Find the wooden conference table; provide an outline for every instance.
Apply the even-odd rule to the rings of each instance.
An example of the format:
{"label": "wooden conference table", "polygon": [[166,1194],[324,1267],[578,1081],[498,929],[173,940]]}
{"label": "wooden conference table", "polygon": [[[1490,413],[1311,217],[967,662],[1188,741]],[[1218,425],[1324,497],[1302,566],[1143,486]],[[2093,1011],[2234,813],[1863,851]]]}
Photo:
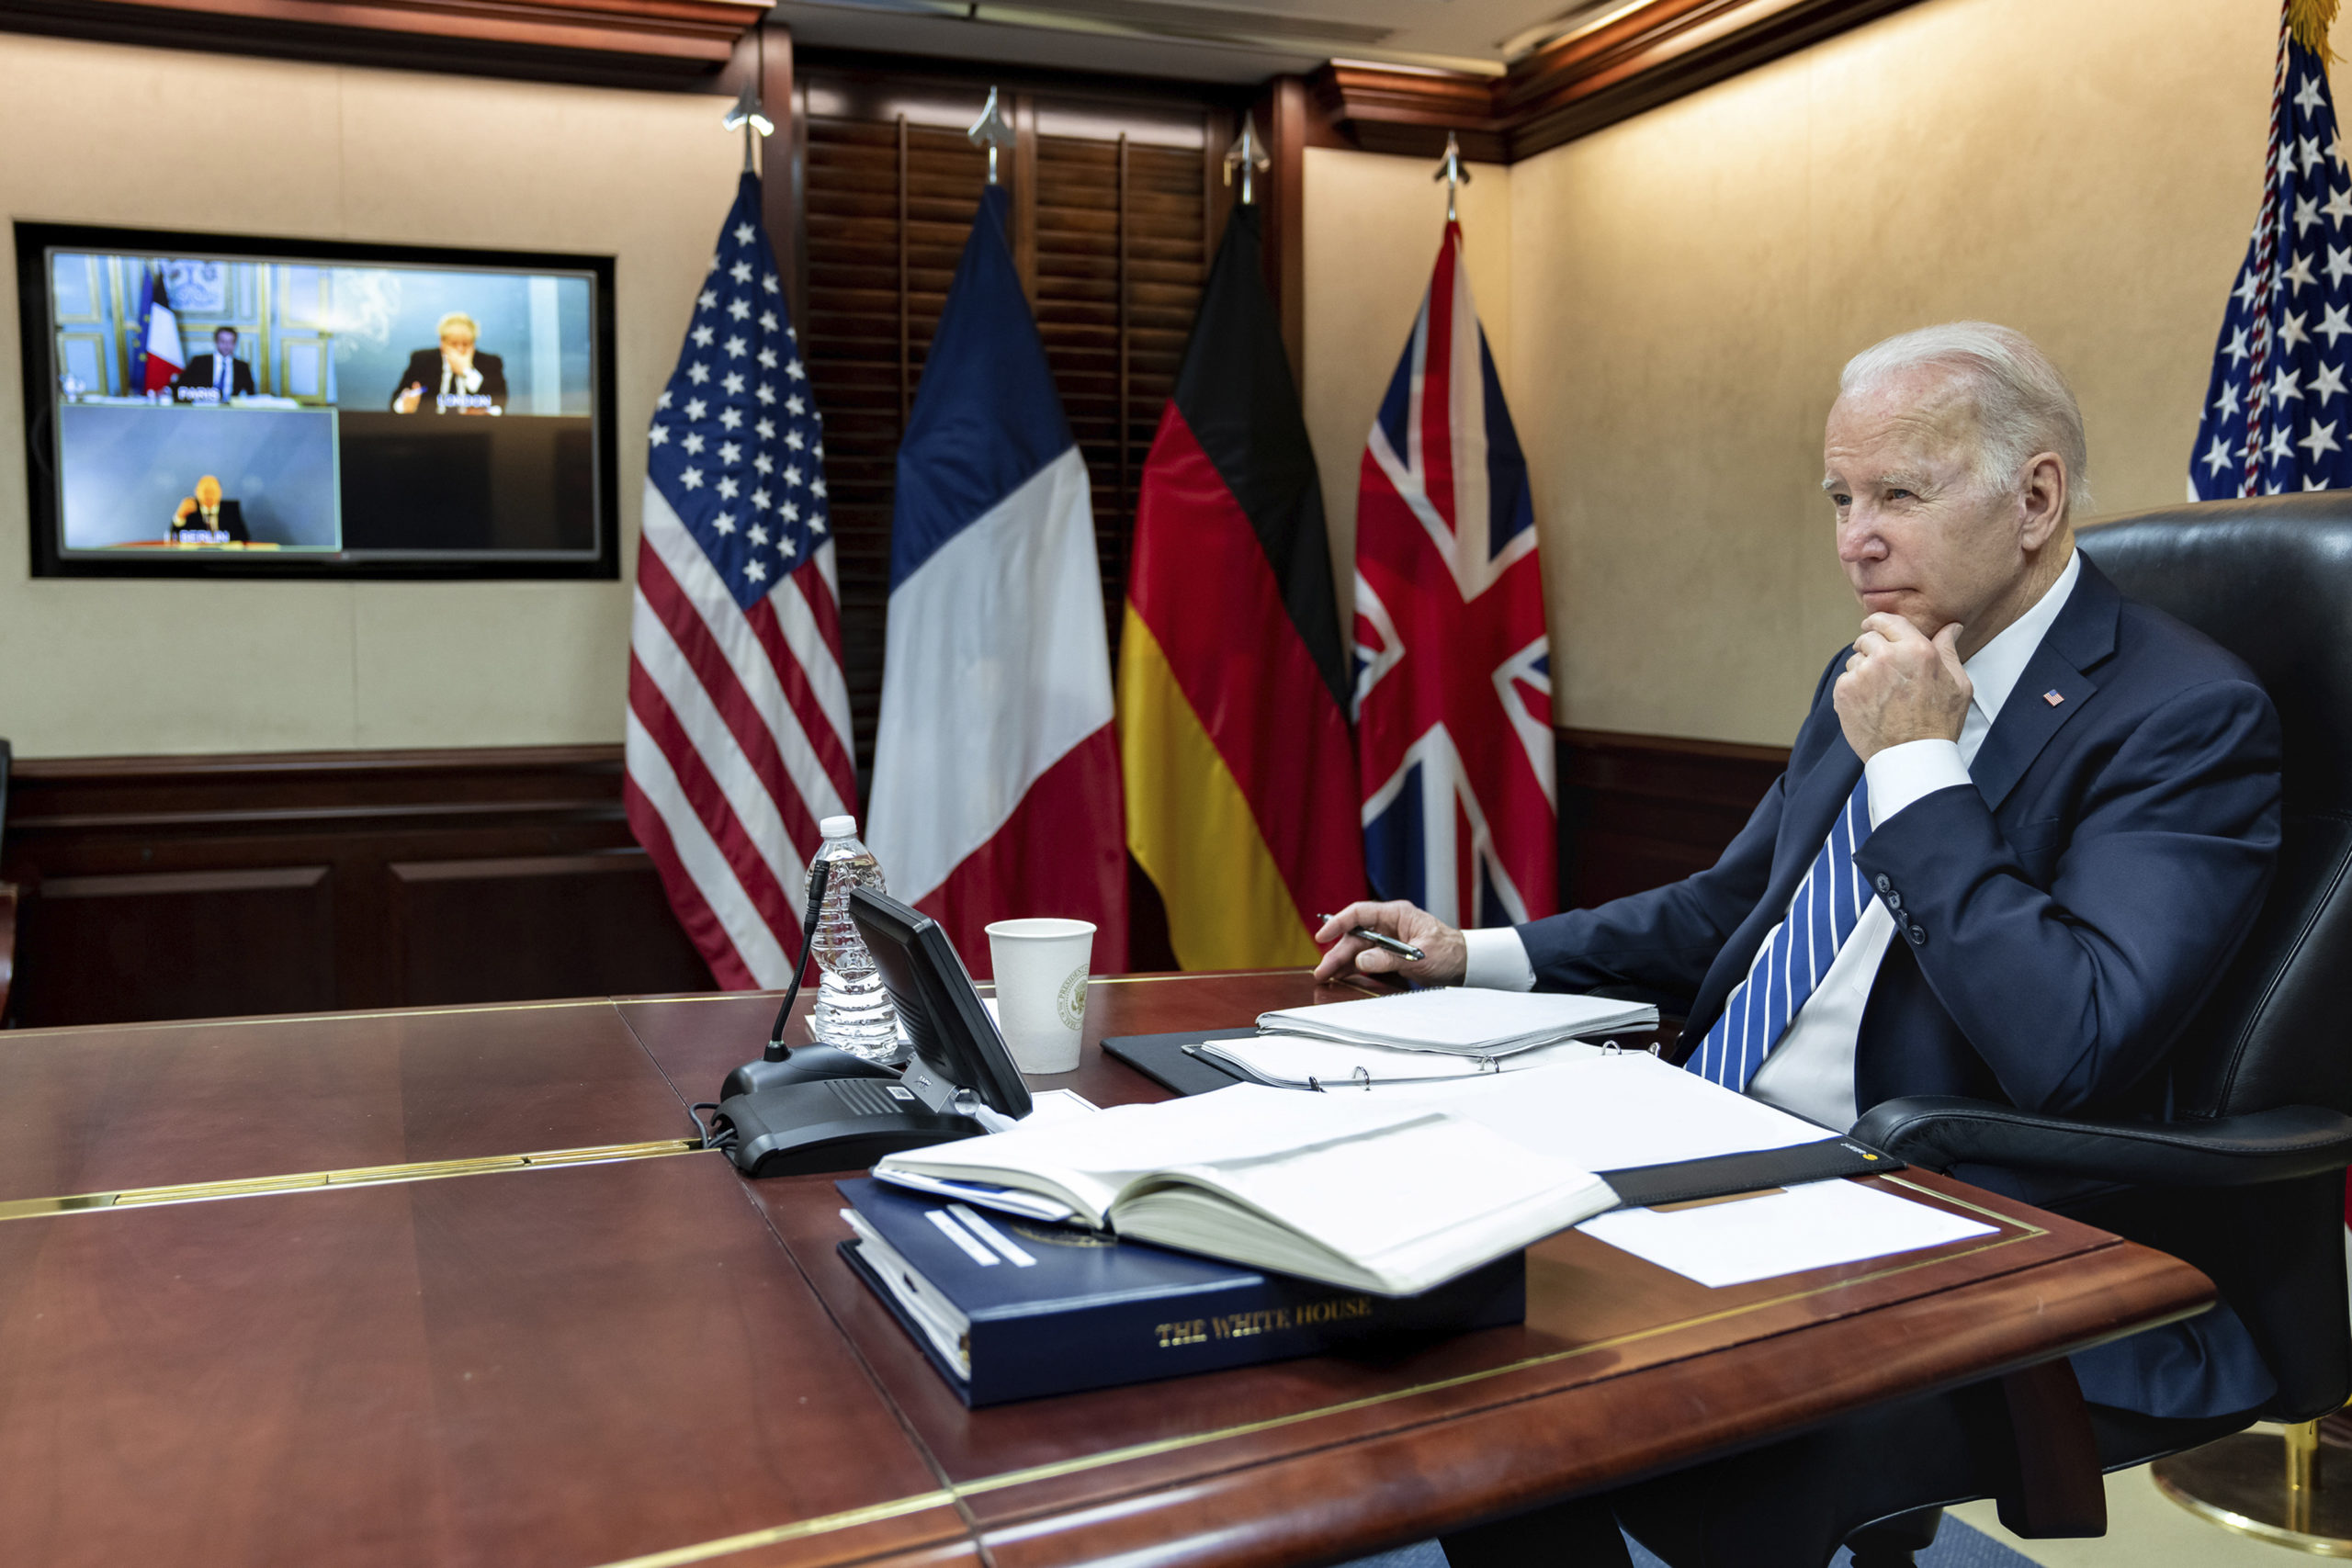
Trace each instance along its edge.
{"label": "wooden conference table", "polygon": [[[1532,1250],[1529,1320],[1381,1359],[1320,1358],[967,1412],[833,1250],[845,1233],[827,1178],[745,1182],[718,1155],[688,1151],[686,1110],[762,1040],[774,999],[741,996],[621,999],[45,1031],[0,1035],[0,1562],[58,1564],[1057,1564],[1099,1560],[1276,1565],[1342,1561],[1537,1500],[1595,1488],[1896,1396],[2025,1365],[2204,1306],[2211,1288],[2191,1269],[2110,1236],[1927,1174],[1872,1179],[1995,1223],[1996,1236],[1736,1288],[1711,1291],[1571,1232]],[[1061,1085],[1105,1104],[1164,1095],[1093,1045],[1102,1035],[1240,1023],[1266,1008],[1352,997],[1295,972],[1098,980],[1089,993],[1087,1058]]]}

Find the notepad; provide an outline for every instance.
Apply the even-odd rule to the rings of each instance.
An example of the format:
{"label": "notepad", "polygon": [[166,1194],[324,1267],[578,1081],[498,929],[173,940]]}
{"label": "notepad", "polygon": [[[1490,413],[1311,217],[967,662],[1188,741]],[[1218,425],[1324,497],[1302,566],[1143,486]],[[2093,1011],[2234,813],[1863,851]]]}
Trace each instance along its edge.
{"label": "notepad", "polygon": [[1568,1042],[1535,1046],[1505,1055],[1483,1056],[1320,1040],[1295,1034],[1266,1033],[1251,1038],[1204,1041],[1198,1048],[1202,1055],[1228,1066],[1256,1082],[1291,1089],[1335,1089],[1445,1080],[1506,1071],[1521,1072],[1599,1054],[1597,1046]]}
{"label": "notepad", "polygon": [[1617,1194],[1598,1177],[1446,1111],[1359,1096],[1305,1095],[1258,1085],[1239,1085],[1216,1095],[1109,1109],[1091,1117],[887,1156],[875,1168],[887,1180],[896,1172],[1016,1189],[1064,1203],[1085,1224],[1191,1252],[1391,1296],[1424,1292],[1613,1205]]}
{"label": "notepad", "polygon": [[1658,1021],[1656,1007],[1588,996],[1446,987],[1400,993],[1363,1000],[1282,1010],[1259,1016],[1261,1032],[1289,1034],[1338,1043],[1471,1055],[1498,1056],[1585,1036],[1654,1028]]}

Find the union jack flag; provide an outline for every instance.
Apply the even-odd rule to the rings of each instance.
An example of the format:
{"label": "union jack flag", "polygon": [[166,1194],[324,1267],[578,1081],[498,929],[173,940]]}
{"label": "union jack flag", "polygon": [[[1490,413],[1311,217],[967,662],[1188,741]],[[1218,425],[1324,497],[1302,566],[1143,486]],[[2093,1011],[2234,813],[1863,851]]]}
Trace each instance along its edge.
{"label": "union jack flag", "polygon": [[1453,925],[1511,924],[1551,914],[1556,907],[1556,834],[1549,657],[1534,522],[1525,465],[1461,262],[1461,230],[1449,220],[1430,288],[1363,457],[1356,548],[1355,696],[1368,878],[1380,897],[1408,899]]}

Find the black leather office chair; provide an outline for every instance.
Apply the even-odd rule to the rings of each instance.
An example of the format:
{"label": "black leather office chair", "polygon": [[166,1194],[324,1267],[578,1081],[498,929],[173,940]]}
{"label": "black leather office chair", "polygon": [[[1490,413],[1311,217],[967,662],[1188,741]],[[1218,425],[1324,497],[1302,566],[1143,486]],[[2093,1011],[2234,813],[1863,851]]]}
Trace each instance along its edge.
{"label": "black leather office chair", "polygon": [[[2178,1257],[2205,1271],[2248,1327],[2279,1386],[2268,1417],[2305,1423],[2338,1408],[2352,1393],[2352,1328],[2347,1328],[2343,1169],[2352,1156],[2352,492],[2165,508],[2082,530],[2080,546],[2127,595],[2167,611],[2245,660],[2271,693],[2284,728],[2284,835],[2277,876],[2252,934],[2167,1056],[2175,1121],[2109,1122],[2042,1115],[1966,1099],[1911,1097],[1877,1105],[1855,1127],[1857,1136],[1929,1169],[1977,1162],[2132,1184],[2144,1190],[2081,1217]],[[2034,1533],[2099,1533],[2103,1508],[2092,1527],[2059,1525]]]}
{"label": "black leather office chair", "polygon": [[[18,891],[14,885],[0,879],[0,1029],[9,1026],[8,1004],[12,984]],[[6,810],[12,756],[10,742],[0,738],[0,847],[5,847]]]}

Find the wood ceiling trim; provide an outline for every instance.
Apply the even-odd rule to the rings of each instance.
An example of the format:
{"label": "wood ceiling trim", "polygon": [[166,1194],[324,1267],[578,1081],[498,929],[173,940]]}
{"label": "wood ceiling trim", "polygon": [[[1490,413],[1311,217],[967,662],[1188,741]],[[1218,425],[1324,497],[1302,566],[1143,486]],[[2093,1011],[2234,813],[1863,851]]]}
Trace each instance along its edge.
{"label": "wood ceiling trim", "polygon": [[1466,156],[1508,164],[1577,139],[1902,8],[1914,0],[1653,0],[1615,18],[1537,50],[1499,78],[1340,61],[1329,62],[1310,78],[1310,92],[1338,141],[1369,151],[1437,156],[1449,130],[1458,135]]}
{"label": "wood ceiling trim", "polygon": [[221,49],[372,65],[469,66],[500,73],[576,75],[600,80],[663,79],[714,73],[727,64],[735,43],[767,13],[765,0],[12,0],[0,13],[0,28],[164,46]]}

